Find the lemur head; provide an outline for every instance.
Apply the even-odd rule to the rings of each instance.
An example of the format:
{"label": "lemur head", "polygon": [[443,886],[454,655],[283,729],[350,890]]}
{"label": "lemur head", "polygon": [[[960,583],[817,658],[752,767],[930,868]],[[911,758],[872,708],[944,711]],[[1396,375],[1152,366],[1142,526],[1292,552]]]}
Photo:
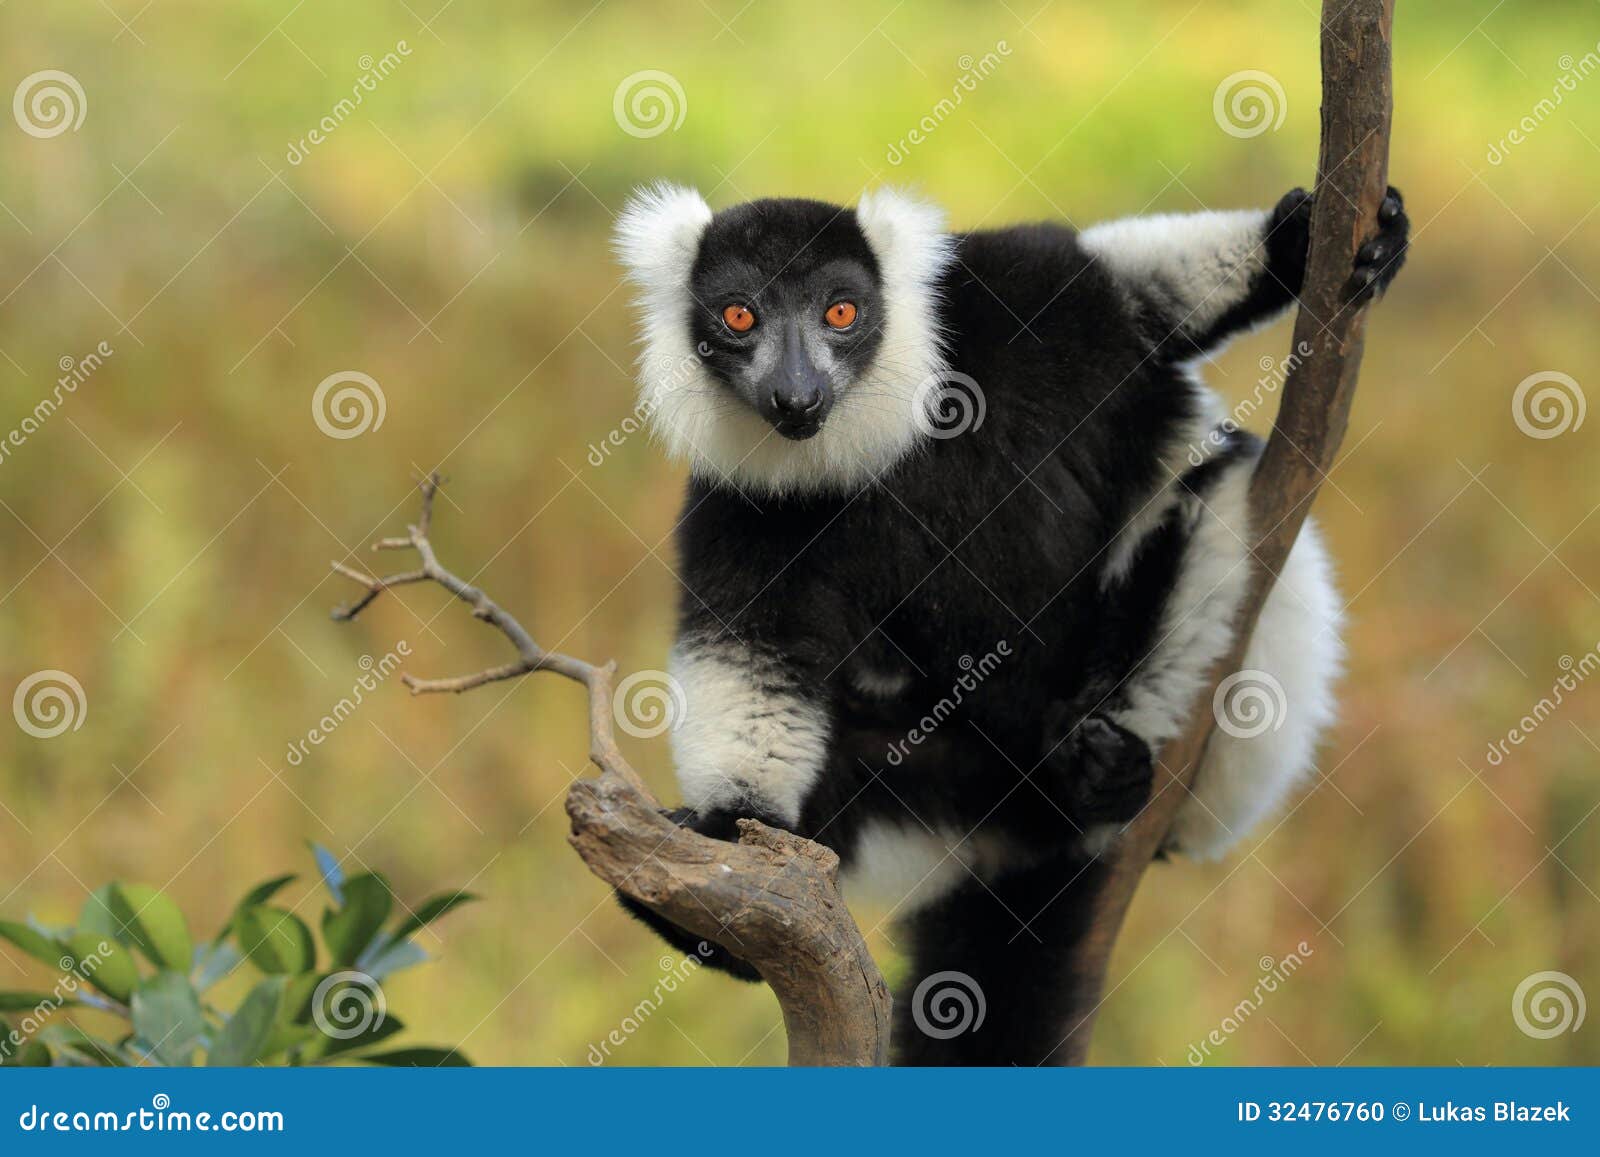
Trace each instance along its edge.
{"label": "lemur head", "polygon": [[850,488],[865,483],[914,447],[923,428],[918,419],[942,370],[936,286],[953,250],[938,209],[887,190],[864,195],[854,209],[799,199],[760,199],[713,214],[697,192],[662,184],[636,194],[618,220],[617,250],[642,295],[641,407],[669,449],[707,477],[771,492]]}

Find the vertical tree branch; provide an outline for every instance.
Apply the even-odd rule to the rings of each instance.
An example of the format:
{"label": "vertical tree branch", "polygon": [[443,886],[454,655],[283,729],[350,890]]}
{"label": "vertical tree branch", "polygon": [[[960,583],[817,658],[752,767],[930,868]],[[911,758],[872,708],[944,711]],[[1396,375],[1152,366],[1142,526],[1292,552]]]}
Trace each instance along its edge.
{"label": "vertical tree branch", "polygon": [[1323,94],[1321,144],[1308,266],[1294,333],[1295,348],[1311,350],[1290,372],[1276,424],[1251,482],[1250,509],[1256,539],[1250,588],[1240,613],[1236,645],[1213,671],[1209,691],[1198,699],[1190,730],[1159,753],[1157,793],[1149,806],[1123,837],[1094,896],[1094,919],[1075,951],[1073,1006],[1062,1051],[1070,1063],[1084,1062],[1113,948],[1141,878],[1159,849],[1207,747],[1215,722],[1209,703],[1220,680],[1241,666],[1249,639],[1276,573],[1281,570],[1325,474],[1332,465],[1345,432],[1362,356],[1366,309],[1352,305],[1350,276],[1359,246],[1375,232],[1378,210],[1386,191],[1392,101],[1391,36],[1394,0],[1323,0],[1321,50]]}

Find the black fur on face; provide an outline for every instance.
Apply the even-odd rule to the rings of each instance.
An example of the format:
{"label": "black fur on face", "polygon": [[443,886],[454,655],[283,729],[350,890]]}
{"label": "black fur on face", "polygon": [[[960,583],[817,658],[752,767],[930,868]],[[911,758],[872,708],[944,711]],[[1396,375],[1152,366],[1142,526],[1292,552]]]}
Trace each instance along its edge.
{"label": "black fur on face", "polygon": [[[691,274],[691,333],[696,344],[711,351],[705,365],[741,404],[750,405],[784,437],[797,441],[815,436],[828,416],[836,397],[867,370],[881,343],[885,303],[878,263],[851,209],[805,199],[763,199],[717,213],[705,230]],[[743,333],[730,326],[725,310],[748,309],[754,321]],[[841,328],[829,323],[830,311],[842,306],[853,307],[854,318]],[[833,314],[835,322],[850,314],[847,308]]]}

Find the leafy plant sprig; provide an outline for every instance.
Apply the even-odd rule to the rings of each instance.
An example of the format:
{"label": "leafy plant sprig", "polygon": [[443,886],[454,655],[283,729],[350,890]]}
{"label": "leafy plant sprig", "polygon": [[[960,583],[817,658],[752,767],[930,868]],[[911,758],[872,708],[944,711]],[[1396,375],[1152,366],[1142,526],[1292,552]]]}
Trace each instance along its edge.
{"label": "leafy plant sprig", "polygon": [[[430,958],[414,940],[419,930],[475,897],[464,891],[439,893],[385,927],[396,905],[393,891],[381,874],[365,873],[346,878],[332,854],[313,844],[319,874],[332,902],[321,916],[322,953],[309,926],[292,912],[270,902],[295,876],[268,879],[245,894],[215,938],[196,945],[179,907],[165,894],[146,885],[110,883],[90,895],[74,928],[50,928],[30,918],[25,924],[0,920],[0,938],[60,973],[50,991],[0,991],[0,1066],[193,1066],[306,1065],[350,1062],[396,1066],[457,1066],[471,1063],[455,1048],[415,1047],[373,1051],[405,1028],[388,1010],[382,980]],[[207,994],[245,963],[262,976],[231,1012],[219,1008]],[[95,1010],[126,1020],[128,1029],[114,1040],[97,1037],[58,1013],[65,1009]]]}

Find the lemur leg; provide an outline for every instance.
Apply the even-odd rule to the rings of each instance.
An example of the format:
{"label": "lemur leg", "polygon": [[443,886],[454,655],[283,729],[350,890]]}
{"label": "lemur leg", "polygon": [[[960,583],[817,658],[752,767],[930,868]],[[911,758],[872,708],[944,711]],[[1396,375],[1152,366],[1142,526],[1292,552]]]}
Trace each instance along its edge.
{"label": "lemur leg", "polygon": [[[1157,348],[1177,361],[1207,353],[1238,333],[1271,321],[1295,300],[1304,277],[1309,244],[1312,195],[1295,188],[1271,210],[1219,211],[1122,219],[1095,226],[1080,234],[1080,244],[1108,270],[1148,329]],[[1375,295],[1387,287],[1405,259],[1409,226],[1399,192],[1391,187],[1379,212],[1380,233],[1358,255],[1351,288],[1353,298]]]}
{"label": "lemur leg", "polygon": [[[832,728],[830,707],[807,689],[795,664],[772,651],[727,637],[713,641],[691,635],[677,643],[669,663],[669,674],[683,693],[682,713],[671,736],[674,764],[686,807],[671,814],[675,821],[714,838],[735,839],[737,818],[750,818],[795,831],[806,796],[820,776],[829,747]],[[676,946],[691,952],[702,942],[625,896],[618,896],[623,906]],[[748,964],[714,946],[706,962],[749,980],[758,976]]]}
{"label": "lemur leg", "polygon": [[983,882],[971,880],[903,922],[912,967],[895,991],[892,1050],[896,1064],[953,1066],[1064,1064],[1064,1042],[1073,1029],[1069,1012],[1075,1005],[1072,953],[1093,913],[1089,905],[1107,870],[1102,863],[1064,855],[1034,867],[1014,871]]}
{"label": "lemur leg", "polygon": [[799,821],[804,801],[822,773],[833,731],[831,704],[806,679],[798,661],[773,649],[723,636],[715,641],[692,635],[678,642],[669,660],[669,674],[683,692],[683,713],[670,736],[674,765],[685,804],[698,815],[694,825],[726,823],[719,816],[749,817],[792,830]]}
{"label": "lemur leg", "polygon": [[[1111,697],[1091,691],[1081,703],[1058,703],[1051,712],[1044,735],[1048,746],[1043,762],[1042,784],[1080,833],[1082,848],[1092,855],[1104,849],[1122,826],[1136,817],[1149,800],[1154,778],[1154,752],[1145,739],[1117,722],[1102,709]],[[1096,708],[1090,714],[1079,714],[1086,705]]]}
{"label": "lemur leg", "polygon": [[1215,711],[1219,724],[1188,796],[1179,807],[1169,842],[1171,849],[1202,857],[1217,857],[1280,804],[1308,768],[1320,733],[1333,716],[1333,685],[1341,665],[1340,604],[1316,524],[1308,519],[1265,604],[1242,666],[1213,702],[1205,700],[1211,669],[1232,645],[1235,619],[1247,589],[1251,565],[1245,543],[1253,541],[1249,520],[1248,488],[1261,447],[1259,440],[1240,435],[1218,459],[1186,476],[1168,516],[1167,533],[1181,529],[1174,575],[1147,646],[1105,710],[1117,722],[1157,749],[1183,731],[1196,712]]}

